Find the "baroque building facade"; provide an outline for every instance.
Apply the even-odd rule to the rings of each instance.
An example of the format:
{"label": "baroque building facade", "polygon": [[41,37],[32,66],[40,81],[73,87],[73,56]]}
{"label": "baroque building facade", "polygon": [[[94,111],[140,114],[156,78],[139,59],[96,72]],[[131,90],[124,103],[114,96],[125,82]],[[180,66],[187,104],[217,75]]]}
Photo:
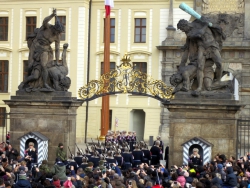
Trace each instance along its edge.
{"label": "baroque building facade", "polygon": [[[37,0],[33,1],[25,0],[0,0],[0,69],[0,96],[2,139],[9,127],[8,115],[4,116],[9,110],[2,100],[9,99],[11,95],[15,95],[18,86],[27,74],[28,49],[26,40],[26,36],[36,28],[41,26],[43,19],[51,13],[53,7],[57,8],[58,17],[65,26],[65,32],[62,36],[61,49],[64,43],[69,43],[67,59],[69,70],[69,76],[72,81],[70,91],[74,97],[78,97],[78,89],[86,84],[88,80],[99,79],[103,71],[104,47],[104,19],[105,15],[104,0],[49,0]],[[126,0],[114,0],[115,6],[111,12],[111,45],[110,64],[111,70],[120,65],[122,56],[127,52],[131,57],[133,66],[156,79],[162,79],[169,86],[169,78],[176,70],[176,66],[180,63],[181,53],[180,47],[185,43],[185,35],[179,31],[174,29],[180,19],[193,19],[188,14],[178,8],[180,1],[176,0]],[[152,98],[127,94],[110,95],[110,129],[136,131],[139,140],[148,140],[150,136],[161,135],[163,140],[168,144],[168,110],[162,107],[160,102]],[[249,101],[249,89],[247,80],[248,75],[247,62],[249,58],[249,43],[244,38],[250,31],[246,31],[242,36],[242,41],[233,38],[227,41],[223,55],[227,69],[232,69],[234,74],[241,83],[240,100]],[[95,138],[100,135],[101,113],[101,97],[89,102],[87,138]],[[77,127],[76,138],[77,142],[83,142],[85,137],[86,115],[86,104],[84,103],[77,111]],[[188,0],[184,2],[201,14],[203,10],[209,11],[200,0]],[[247,107],[242,113],[244,117],[248,116],[249,111]],[[238,46],[238,51],[232,51],[232,46]],[[118,126],[115,128],[115,118],[119,119]],[[241,57],[241,64],[236,60]],[[250,27],[245,25],[243,31]],[[248,18],[245,14],[244,22]],[[243,10],[249,5],[244,5]],[[52,25],[55,20],[51,20]],[[89,75],[87,71],[89,67]]]}

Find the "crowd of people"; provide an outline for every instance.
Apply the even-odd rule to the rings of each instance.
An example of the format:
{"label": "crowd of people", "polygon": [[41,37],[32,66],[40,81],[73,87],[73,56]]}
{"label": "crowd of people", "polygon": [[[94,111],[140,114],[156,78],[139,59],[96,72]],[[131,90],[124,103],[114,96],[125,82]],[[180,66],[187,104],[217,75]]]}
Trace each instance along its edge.
{"label": "crowd of people", "polygon": [[[136,133],[130,133],[127,135],[122,132],[117,135],[111,131],[107,134],[105,143],[98,142],[87,145],[84,151],[78,148],[76,157],[72,153],[67,160],[66,152],[62,143],[59,143],[56,151],[54,151],[56,155],[55,163],[50,165],[45,159],[41,164],[36,164],[36,155],[37,151],[34,147],[34,143],[30,142],[28,147],[25,151],[25,156],[21,157],[16,149],[12,148],[11,144],[4,143],[0,144],[0,163],[0,187],[27,188],[171,188],[239,188],[246,188],[250,187],[250,153],[237,160],[231,156],[228,158],[223,154],[217,154],[209,164],[203,164],[201,156],[198,149],[194,148],[188,164],[183,164],[182,166],[170,165],[170,168],[163,163],[163,144],[159,135],[155,141],[154,145],[150,147],[143,141],[136,141]],[[125,139],[129,136],[133,135],[133,146],[130,139]]]}

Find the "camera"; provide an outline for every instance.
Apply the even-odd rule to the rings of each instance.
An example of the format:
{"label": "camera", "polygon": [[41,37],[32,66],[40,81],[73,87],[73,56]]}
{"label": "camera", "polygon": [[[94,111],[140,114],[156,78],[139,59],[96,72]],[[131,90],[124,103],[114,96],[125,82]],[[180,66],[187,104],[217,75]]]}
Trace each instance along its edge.
{"label": "camera", "polygon": [[132,181],[130,180],[128,184],[131,185],[132,185]]}

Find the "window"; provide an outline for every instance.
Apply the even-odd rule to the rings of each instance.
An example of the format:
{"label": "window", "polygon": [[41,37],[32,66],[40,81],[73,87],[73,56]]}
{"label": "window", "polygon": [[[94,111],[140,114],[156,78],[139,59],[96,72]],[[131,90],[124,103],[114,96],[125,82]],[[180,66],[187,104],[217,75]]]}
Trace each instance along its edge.
{"label": "window", "polygon": [[[110,62],[110,71],[117,69],[116,68],[116,63],[114,62]],[[104,74],[104,62],[101,62],[101,75]]]}
{"label": "window", "polygon": [[23,80],[25,80],[27,78],[28,74],[28,60],[24,60],[23,63]]}
{"label": "window", "polygon": [[[115,18],[110,18],[110,43],[115,43]],[[105,18],[104,21],[104,35],[103,40],[105,37]]]}
{"label": "window", "polygon": [[114,43],[115,41],[115,18],[111,18],[110,21],[110,43]]}
{"label": "window", "polygon": [[8,17],[0,17],[0,41],[8,41]]}
{"label": "window", "polygon": [[36,24],[37,18],[35,17],[26,17],[26,38],[31,34],[33,33],[35,28],[36,28]]}
{"label": "window", "polygon": [[145,43],[146,41],[146,18],[136,18],[135,21],[135,43]]}
{"label": "window", "polygon": [[145,62],[133,62],[133,64],[134,70],[138,70],[142,72],[143,73],[147,73],[147,63]]}
{"label": "window", "polygon": [[0,60],[0,92],[8,92],[8,61],[4,60]]}
{"label": "window", "polygon": [[60,22],[64,27],[64,30],[61,34],[61,40],[64,41],[66,40],[66,16],[58,16],[58,18]]}
{"label": "window", "polygon": [[0,127],[5,127],[6,115],[6,108],[4,107],[0,107]]}

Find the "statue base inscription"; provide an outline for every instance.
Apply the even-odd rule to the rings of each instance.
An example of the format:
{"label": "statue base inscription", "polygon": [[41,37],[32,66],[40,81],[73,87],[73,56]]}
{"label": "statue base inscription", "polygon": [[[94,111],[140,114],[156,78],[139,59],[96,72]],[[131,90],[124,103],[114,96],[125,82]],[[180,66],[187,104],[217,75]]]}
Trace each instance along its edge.
{"label": "statue base inscription", "polygon": [[15,96],[11,96],[11,100],[7,100],[3,101],[10,107],[10,125],[11,143],[14,148],[20,148],[20,142],[19,138],[28,133],[32,131],[36,131],[41,133],[49,139],[48,144],[48,160],[51,165],[55,162],[56,154],[55,152],[57,148],[59,143],[64,143],[64,150],[67,154],[67,156],[70,156],[68,149],[68,145],[72,153],[75,153],[76,129],[76,111],[78,107],[82,105],[82,101],[77,100],[76,98],[72,97],[70,92],[57,91],[51,92],[42,92],[38,91],[29,93],[25,91],[17,91]]}
{"label": "statue base inscription", "polygon": [[232,99],[232,94],[224,95],[226,94],[214,94],[211,96],[202,95],[199,97],[193,97],[189,94],[185,92],[180,92],[175,95],[175,99],[171,100],[169,104],[164,104],[164,106],[168,108],[169,112],[169,146],[170,150],[169,155],[169,164],[170,166],[175,164],[181,166],[183,163],[183,149],[182,144],[195,137],[201,138],[212,144],[211,160],[217,153],[223,154],[222,153],[229,157],[231,155],[236,157],[236,123],[237,115],[239,111],[242,107],[238,102]]}

